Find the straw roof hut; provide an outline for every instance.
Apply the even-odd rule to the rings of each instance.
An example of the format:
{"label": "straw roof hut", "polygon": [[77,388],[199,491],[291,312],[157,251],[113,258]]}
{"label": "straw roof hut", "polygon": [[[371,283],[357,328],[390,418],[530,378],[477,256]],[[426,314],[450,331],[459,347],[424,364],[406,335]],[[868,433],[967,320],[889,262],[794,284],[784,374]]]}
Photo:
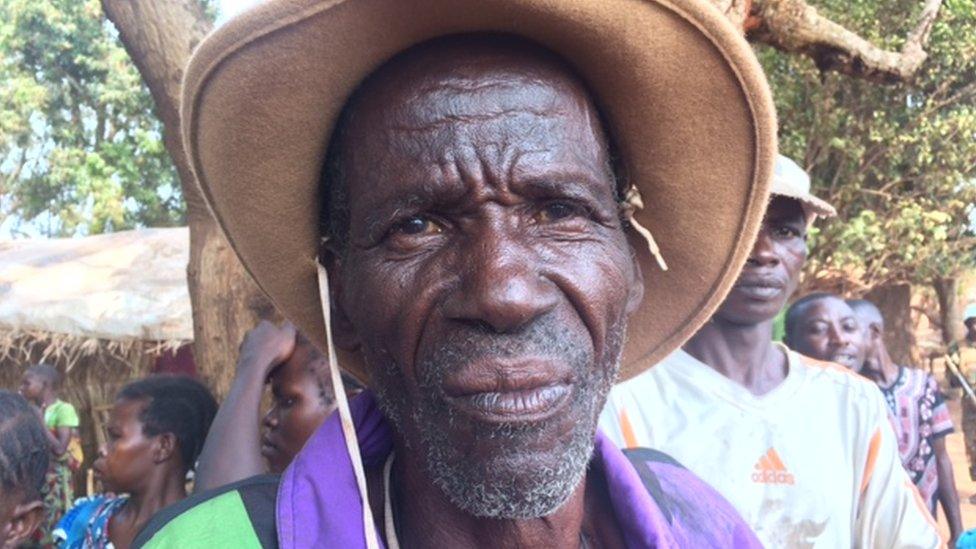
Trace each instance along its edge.
{"label": "straw roof hut", "polygon": [[151,372],[161,357],[189,344],[193,336],[191,309],[186,277],[190,239],[186,228],[136,230],[74,239],[0,241],[0,387],[15,390],[25,367],[43,361],[56,367],[63,373],[62,398],[76,406],[82,421],[81,430],[87,468],[92,462],[103,434],[95,431],[95,415],[112,402],[114,394],[125,382]]}

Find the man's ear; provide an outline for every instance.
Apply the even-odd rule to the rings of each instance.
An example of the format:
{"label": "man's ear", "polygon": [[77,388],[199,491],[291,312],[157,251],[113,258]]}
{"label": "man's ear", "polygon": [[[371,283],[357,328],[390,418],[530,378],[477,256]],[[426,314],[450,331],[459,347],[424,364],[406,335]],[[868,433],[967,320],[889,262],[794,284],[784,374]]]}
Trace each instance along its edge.
{"label": "man's ear", "polygon": [[325,268],[328,276],[330,294],[329,301],[331,308],[331,319],[334,342],[339,347],[348,351],[355,351],[360,346],[360,340],[352,322],[342,304],[342,299],[344,288],[342,283],[344,263],[340,253],[330,242],[322,240],[319,251],[319,260]]}
{"label": "man's ear", "polygon": [[156,436],[152,450],[152,457],[155,463],[161,463],[169,460],[178,455],[178,442],[175,434],[166,432]]}
{"label": "man's ear", "polygon": [[884,334],[879,324],[875,322],[873,322],[869,325],[869,329],[871,336],[872,343],[878,343],[883,341]]}
{"label": "man's ear", "polygon": [[628,299],[626,312],[628,316],[634,313],[638,308],[643,300],[645,291],[644,278],[641,267],[637,259],[637,254],[631,249],[631,260],[633,268],[634,278],[631,282],[628,292]]}
{"label": "man's ear", "polygon": [[4,527],[6,531],[4,537],[6,540],[4,547],[18,547],[30,537],[40,524],[44,514],[43,503],[39,500],[29,502],[17,505],[14,509],[10,520]]}

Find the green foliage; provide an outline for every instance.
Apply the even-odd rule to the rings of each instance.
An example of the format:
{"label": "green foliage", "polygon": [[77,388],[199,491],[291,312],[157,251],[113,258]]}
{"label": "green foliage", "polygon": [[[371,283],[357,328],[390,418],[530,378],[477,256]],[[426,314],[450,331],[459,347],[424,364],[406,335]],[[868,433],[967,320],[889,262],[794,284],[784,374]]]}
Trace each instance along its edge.
{"label": "green foliage", "polygon": [[[976,0],[945,0],[927,47],[929,56],[919,76],[910,85],[882,86],[836,74],[821,74],[809,59],[760,47],[758,52],[772,84],[780,120],[782,152],[805,166],[812,174],[814,191],[839,209],[839,219],[823,222],[813,242],[808,274],[820,278],[842,279],[846,285],[867,287],[894,282],[926,283],[937,277],[952,276],[976,264],[976,240],[973,229],[976,198]],[[898,50],[914,24],[922,3],[912,0],[816,0],[818,10],[879,45]]]}
{"label": "green foliage", "polygon": [[27,223],[49,236],[96,233],[145,226],[171,226],[184,223],[185,213],[177,174],[162,143],[162,126],[153,113],[153,104],[148,91],[120,43],[114,27],[105,18],[98,0],[0,0],[0,221]]}

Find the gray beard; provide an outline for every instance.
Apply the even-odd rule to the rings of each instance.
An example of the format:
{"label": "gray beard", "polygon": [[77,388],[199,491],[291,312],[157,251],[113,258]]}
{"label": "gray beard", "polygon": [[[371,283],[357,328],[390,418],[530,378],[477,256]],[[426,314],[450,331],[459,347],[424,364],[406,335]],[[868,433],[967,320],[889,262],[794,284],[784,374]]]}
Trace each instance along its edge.
{"label": "gray beard", "polygon": [[[427,474],[455,506],[475,516],[500,519],[522,519],[548,516],[561,507],[582,481],[592,454],[598,415],[616,378],[626,330],[623,322],[608,333],[606,360],[594,368],[590,350],[574,344],[573,334],[548,319],[541,319],[519,334],[496,334],[481,330],[470,330],[451,338],[418,366],[420,401],[410,404],[404,390],[399,366],[374,377],[375,392],[381,409],[401,435],[406,434],[404,419],[408,417],[420,438],[418,450],[424,453]],[[529,353],[557,358],[572,366],[577,378],[569,409],[578,419],[567,436],[556,440],[552,448],[542,451],[527,451],[526,447],[545,434],[551,423],[565,421],[565,417],[558,416],[539,424],[474,424],[447,405],[440,387],[445,375],[473,357],[487,353],[502,357]],[[473,433],[474,440],[496,440],[504,450],[480,460],[466,454],[468,449],[453,437],[458,427]],[[438,418],[446,418],[446,428]]]}

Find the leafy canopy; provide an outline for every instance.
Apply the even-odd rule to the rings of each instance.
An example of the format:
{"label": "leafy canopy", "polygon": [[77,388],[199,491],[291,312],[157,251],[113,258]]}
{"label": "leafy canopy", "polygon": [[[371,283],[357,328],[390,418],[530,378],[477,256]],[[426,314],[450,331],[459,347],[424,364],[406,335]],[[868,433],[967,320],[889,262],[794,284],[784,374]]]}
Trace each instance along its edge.
{"label": "leafy canopy", "polygon": [[[976,197],[976,0],[945,0],[928,44],[929,57],[915,81],[907,85],[881,86],[831,73],[823,74],[806,58],[759,47],[758,52],[771,81],[780,121],[782,152],[810,170],[815,193],[833,203],[839,210],[839,219],[820,222],[821,230],[813,237],[808,272],[816,283],[851,291],[888,283],[928,283],[934,278],[954,276],[976,264],[976,239],[973,232]],[[912,0],[816,0],[818,10],[870,40],[891,49],[899,49],[916,19],[922,3]]]}
{"label": "leafy canopy", "polygon": [[116,30],[105,18],[98,0],[0,0],[0,221],[15,232],[25,224],[48,236],[88,234],[146,226],[170,226],[184,224],[185,211],[177,175],[162,142],[162,126],[153,113],[152,98],[118,39]]}

